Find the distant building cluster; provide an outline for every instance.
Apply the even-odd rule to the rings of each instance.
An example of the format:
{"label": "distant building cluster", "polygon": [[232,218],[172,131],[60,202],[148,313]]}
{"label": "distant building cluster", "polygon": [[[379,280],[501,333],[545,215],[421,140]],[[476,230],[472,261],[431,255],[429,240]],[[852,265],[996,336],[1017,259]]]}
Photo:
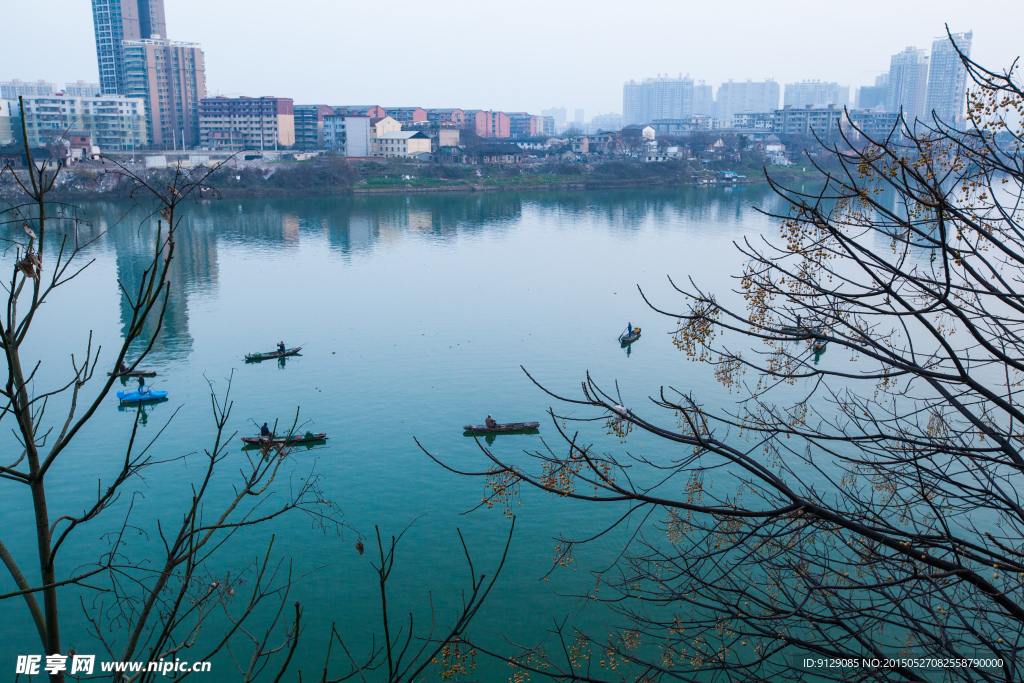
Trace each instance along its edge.
{"label": "distant building cluster", "polygon": [[[851,104],[850,87],[839,83],[808,80],[780,85],[770,78],[764,81],[729,81],[719,85],[716,97],[711,98],[711,87],[688,76],[647,78],[640,82],[630,81],[623,85],[623,123],[627,125],[650,124],[657,130],[712,130],[730,128],[771,129],[776,132],[816,129],[827,117],[833,117],[832,128],[838,123],[838,112],[853,105],[854,110],[893,115],[886,120],[902,113],[904,120],[930,119],[933,114],[948,125],[963,123],[967,75],[953,42],[969,57],[972,45],[972,32],[940,37],[933,42],[930,55],[912,46],[892,56],[888,73],[879,76],[873,85],[859,88]],[[851,112],[848,120],[866,120],[873,117]]]}
{"label": "distant building cluster", "polygon": [[[163,0],[92,0],[99,83],[0,82],[0,145],[12,143],[24,130],[32,147],[63,146],[70,155],[145,149],[265,152],[269,150],[329,151],[352,158],[415,158],[454,163],[519,160],[524,152],[557,149],[569,159],[597,153],[625,154],[648,161],[677,158],[655,139],[697,132],[733,130],[763,144],[771,154],[779,151],[778,135],[828,135],[847,126],[878,135],[892,130],[902,113],[904,122],[936,116],[953,125],[963,120],[967,74],[949,37],[936,38],[929,54],[912,46],[892,56],[888,71],[851,95],[851,87],[834,82],[807,80],[782,85],[774,80],[729,80],[714,87],[687,74],[663,74],[623,84],[622,113],[603,113],[585,121],[584,110],[555,107],[533,114],[527,112],[409,106],[298,104],[290,97],[211,96],[207,93],[205,57],[200,44],[169,39]],[[971,54],[972,32],[953,34],[953,40],[965,54]],[[18,99],[24,102],[24,121]]]}

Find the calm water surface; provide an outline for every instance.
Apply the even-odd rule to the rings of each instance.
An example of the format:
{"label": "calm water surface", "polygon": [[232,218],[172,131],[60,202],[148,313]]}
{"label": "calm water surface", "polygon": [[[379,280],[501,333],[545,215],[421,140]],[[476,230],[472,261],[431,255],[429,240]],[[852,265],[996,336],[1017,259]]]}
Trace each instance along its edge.
{"label": "calm water surface", "polygon": [[[492,572],[510,523],[499,509],[471,510],[484,494],[483,481],[453,476],[418,450],[412,437],[455,465],[480,470],[486,463],[473,439],[463,437],[461,426],[493,414],[498,421],[540,420],[541,435],[498,438],[492,447],[498,456],[522,459],[522,450],[561,446],[545,411],[554,401],[529,382],[520,365],[552,390],[573,394],[588,371],[611,390],[617,379],[626,404],[637,409],[664,384],[695,392],[712,402],[728,400],[700,366],[689,363],[670,343],[674,321],[648,310],[636,287],[669,310],[684,310],[665,275],[724,291],[741,263],[732,241],[776,230],[774,223],[750,208],[776,204],[766,187],[727,189],[723,188],[560,194],[511,194],[212,202],[190,207],[179,234],[166,326],[146,365],[160,371],[152,386],[169,391],[171,401],[146,410],[145,434],[152,437],[178,411],[154,448],[155,454],[178,455],[210,447],[214,433],[207,381],[223,393],[233,372],[231,430],[248,436],[264,421],[290,422],[299,407],[306,429],[330,434],[327,448],[297,451],[274,488],[280,493],[315,471],[326,496],[339,503],[351,530],[323,533],[300,513],[235,536],[211,566],[214,576],[237,575],[264,553],[274,534],[273,558],[292,558],[294,575],[306,574],[291,594],[306,607],[304,637],[293,670],[318,671],[332,621],[356,652],[365,650],[371,633],[380,632],[377,587],[369,560],[353,549],[358,537],[409,529],[399,548],[388,604],[400,621],[410,611],[425,625],[431,593],[439,622],[447,624],[468,577],[455,529],[462,529],[479,572]],[[601,633],[605,615],[579,609],[573,595],[593,586],[589,571],[612,562],[620,535],[592,546],[546,580],[558,534],[586,535],[623,512],[524,492],[508,564],[470,634],[502,650],[504,636],[521,643],[540,642],[554,619],[573,613],[576,624]],[[35,325],[35,351],[43,360],[37,391],[66,376],[70,353],[83,354],[89,329],[104,349],[116,349],[128,314],[116,281],[135,282],[149,257],[151,228],[122,204],[87,205],[87,232],[113,228],[87,252],[95,262],[76,287],[55,296]],[[119,410],[112,395],[48,480],[54,515],[79,512],[95,497],[97,480],[110,480],[123,453],[135,413]],[[155,519],[171,522],[201,470],[196,461],[159,468],[138,484],[133,521],[143,531],[130,536],[129,552],[143,557],[155,541]],[[18,520],[29,519],[28,493],[6,484],[0,506],[3,540],[28,567],[35,542]],[[101,535],[117,526],[129,500],[126,495],[106,518],[82,529],[61,559],[64,575],[108,547]],[[0,605],[0,651],[10,654],[40,650],[23,603],[12,600]],[[673,456],[665,444],[633,436],[626,446],[605,435],[602,423],[593,423],[583,438],[621,454],[626,448],[655,459]],[[101,652],[86,632],[76,597],[65,592],[63,639],[80,652]],[[243,364],[244,353],[270,349],[281,340],[304,351],[285,363]],[[627,354],[615,340],[628,321],[643,327],[643,337]],[[229,495],[233,470],[223,467],[208,514]],[[508,667],[481,662],[477,679],[507,678]],[[214,665],[230,681],[231,660],[221,656]],[[9,431],[0,440],[4,453],[18,449]],[[0,592],[14,589],[6,573],[0,575]]]}

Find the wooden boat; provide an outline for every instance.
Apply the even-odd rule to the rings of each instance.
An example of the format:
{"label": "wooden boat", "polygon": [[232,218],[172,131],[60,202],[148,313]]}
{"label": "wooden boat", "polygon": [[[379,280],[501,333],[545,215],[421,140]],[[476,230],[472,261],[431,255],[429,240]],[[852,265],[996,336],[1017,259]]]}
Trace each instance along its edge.
{"label": "wooden boat", "polygon": [[260,353],[247,354],[245,357],[246,362],[257,362],[270,359],[282,358],[283,357],[297,355],[302,348],[303,347],[294,347],[296,348],[287,349],[283,352],[279,351]]}
{"label": "wooden boat", "polygon": [[484,424],[478,425],[464,425],[465,436],[471,436],[478,433],[482,434],[505,433],[519,433],[536,432],[539,427],[539,422],[520,422],[516,423],[511,423],[497,424],[493,427],[488,427]]}
{"label": "wooden boat", "polygon": [[641,333],[641,329],[638,327],[634,327],[632,333],[624,332],[620,335],[618,339],[621,344],[628,344],[633,342],[640,338]]}
{"label": "wooden boat", "polygon": [[304,434],[295,434],[290,436],[272,437],[241,437],[242,441],[250,445],[260,445],[272,443],[276,445],[290,445],[321,441],[326,441],[327,437],[326,433],[312,433],[308,432]]}
{"label": "wooden boat", "polygon": [[157,376],[157,371],[139,370],[133,370],[135,371],[121,372],[107,372],[108,376],[133,377],[142,377],[149,378]]}
{"label": "wooden boat", "polygon": [[130,403],[140,403],[160,401],[167,398],[168,391],[152,390],[147,387],[142,391],[137,390],[133,391],[117,391],[118,400],[125,404]]}

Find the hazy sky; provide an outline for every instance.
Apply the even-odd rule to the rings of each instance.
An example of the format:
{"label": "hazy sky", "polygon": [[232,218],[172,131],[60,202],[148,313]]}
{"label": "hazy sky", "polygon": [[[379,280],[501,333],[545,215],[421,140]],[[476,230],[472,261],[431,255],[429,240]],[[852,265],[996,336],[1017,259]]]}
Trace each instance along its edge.
{"label": "hazy sky", "polygon": [[[910,45],[928,49],[947,21],[954,32],[974,30],[973,58],[1001,69],[1024,52],[1024,0],[771,0],[649,0],[645,2],[541,0],[451,0],[441,3],[419,0],[362,1],[344,0],[165,0],[169,39],[202,43],[210,93],[289,96],[299,103],[478,108],[538,112],[548,106],[584,107],[588,119],[595,113],[620,112],[623,81],[683,72],[717,86],[722,80],[772,77],[781,83],[805,79],[835,80],[854,87],[873,83],[874,76],[888,69],[890,55]],[[0,16],[5,20],[0,80],[98,81],[90,0],[0,0]]]}

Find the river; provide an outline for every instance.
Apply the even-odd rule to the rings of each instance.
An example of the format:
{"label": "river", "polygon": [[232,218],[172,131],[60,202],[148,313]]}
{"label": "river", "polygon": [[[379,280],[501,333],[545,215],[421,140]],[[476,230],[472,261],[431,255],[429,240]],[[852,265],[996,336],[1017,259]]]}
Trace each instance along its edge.
{"label": "river", "polygon": [[[166,457],[200,451],[213,443],[209,383],[222,393],[233,376],[231,433],[252,435],[263,421],[290,423],[298,407],[303,430],[329,433],[326,446],[297,450],[274,488],[277,496],[314,471],[326,497],[338,503],[347,527],[323,531],[299,513],[235,535],[212,560],[210,579],[246,571],[274,541],[272,559],[291,563],[298,580],[289,598],[304,605],[304,632],[291,670],[319,671],[332,622],[355,653],[367,651],[370,633],[380,634],[378,586],[370,562],[375,558],[375,524],[386,536],[408,530],[399,545],[388,603],[399,624],[411,610],[423,626],[432,593],[439,626],[448,623],[468,576],[456,530],[461,528],[479,573],[492,573],[510,524],[499,508],[473,510],[485,493],[482,481],[451,474],[422,454],[413,438],[448,462],[478,471],[487,465],[475,441],[462,435],[462,424],[481,423],[489,412],[499,421],[540,420],[540,435],[498,437],[491,447],[500,457],[523,458],[523,451],[561,446],[546,410],[556,403],[530,382],[520,365],[550,389],[573,396],[588,371],[609,389],[617,379],[625,402],[636,410],[664,384],[693,391],[713,402],[727,400],[704,367],[689,362],[670,342],[675,320],[649,310],[636,287],[663,308],[681,312],[685,304],[665,276],[724,292],[742,264],[732,241],[777,231],[775,222],[752,209],[778,205],[766,185],[594,192],[212,201],[189,206],[179,230],[165,325],[145,366],[159,371],[150,385],[169,392],[170,401],[147,409],[143,433],[151,438],[174,416],[152,451]],[[623,535],[605,537],[547,579],[558,534],[585,535],[622,511],[524,492],[506,568],[469,634],[502,650],[505,637],[519,643],[539,642],[555,618],[600,633],[604,617],[570,597],[593,587],[590,571],[612,562]],[[90,329],[107,354],[119,344],[128,311],[116,282],[136,283],[151,248],[152,226],[125,203],[84,205],[79,236],[100,235],[84,254],[95,261],[75,283],[53,297],[35,324],[29,356],[42,359],[37,391],[67,377],[70,353],[83,353]],[[117,468],[135,416],[111,395],[50,476],[48,491],[54,515],[80,512]],[[133,482],[135,532],[125,552],[144,558],[157,541],[155,521],[172,520],[200,471],[195,456],[188,465],[170,463]],[[5,481],[0,506],[3,542],[30,568],[33,552],[28,491]],[[59,575],[96,559],[108,546],[103,534],[117,528],[133,496],[126,495],[101,520],[81,527],[63,553]],[[13,654],[40,652],[24,602],[0,603],[3,667],[13,663]],[[80,652],[102,652],[85,628],[76,591],[63,592],[63,641]],[[583,437],[608,450],[644,448],[651,457],[664,457],[666,445],[636,435],[624,446],[597,423]],[[244,353],[270,350],[280,340],[304,350],[284,363],[244,364]],[[507,678],[509,667],[481,659],[472,681]],[[210,512],[230,494],[232,466],[226,466],[210,503]],[[641,340],[625,351],[615,340],[628,322],[643,329]],[[213,661],[218,680],[233,680],[231,660],[223,654]],[[19,449],[8,427],[0,437],[0,450],[9,454]],[[81,592],[90,607],[104,600],[103,594]],[[336,650],[331,671],[341,672],[344,657]],[[0,591],[14,590],[13,580],[3,572]],[[354,545],[362,538],[369,552],[360,555]]]}

